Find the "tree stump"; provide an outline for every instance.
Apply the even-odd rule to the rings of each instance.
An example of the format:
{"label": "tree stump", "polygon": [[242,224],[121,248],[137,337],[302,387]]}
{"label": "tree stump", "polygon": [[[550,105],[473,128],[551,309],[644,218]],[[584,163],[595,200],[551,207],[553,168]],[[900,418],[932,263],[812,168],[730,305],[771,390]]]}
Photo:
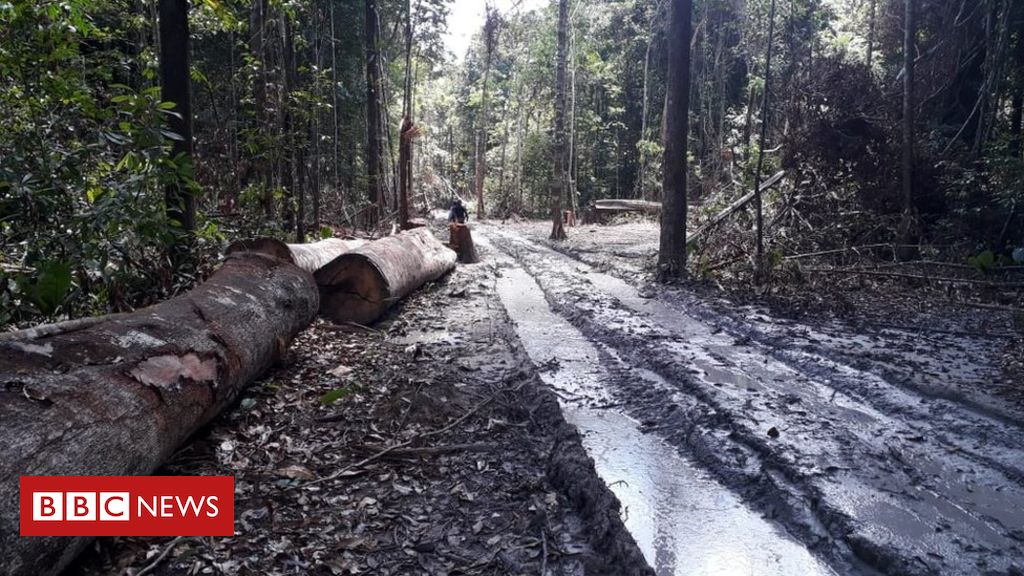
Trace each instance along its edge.
{"label": "tree stump", "polygon": [[452,223],[449,227],[450,236],[449,241],[449,247],[456,252],[458,263],[470,264],[479,262],[479,258],[475,249],[469,226],[464,224]]}
{"label": "tree stump", "polygon": [[0,575],[58,574],[93,539],[85,537],[19,537],[19,475],[149,475],[161,466],[187,438],[233,402],[244,388],[281,358],[293,337],[314,319],[318,308],[318,292],[310,274],[278,259],[251,253],[230,257],[208,281],[184,295],[135,312],[80,320],[0,334],[0,554]]}

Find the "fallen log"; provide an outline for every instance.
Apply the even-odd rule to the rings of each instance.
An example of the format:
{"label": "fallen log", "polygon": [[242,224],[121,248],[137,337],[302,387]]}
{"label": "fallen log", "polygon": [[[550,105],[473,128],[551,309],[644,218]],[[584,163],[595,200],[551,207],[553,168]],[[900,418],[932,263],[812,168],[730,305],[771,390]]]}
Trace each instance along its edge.
{"label": "fallen log", "polygon": [[454,223],[449,225],[449,247],[457,253],[457,262],[465,264],[470,264],[479,262],[479,258],[474,245],[469,226],[464,224]]}
{"label": "fallen log", "polygon": [[289,244],[275,238],[263,237],[233,242],[225,252],[226,256],[242,252],[256,252],[272,256],[291,263],[308,272],[312,273],[338,256],[344,253],[355,249],[366,243],[358,239],[346,240],[335,238],[330,238],[307,244]]}
{"label": "fallen log", "polygon": [[653,215],[661,214],[661,203],[641,200],[627,199],[603,199],[594,202],[593,208],[600,212],[638,212]]}
{"label": "fallen log", "polygon": [[457,254],[434,237],[428,228],[417,228],[374,241],[336,258],[314,274],[321,294],[321,314],[335,323],[353,322],[364,325],[373,322],[399,300],[427,282],[435,280],[454,268]]}
{"label": "fallen log", "polygon": [[0,341],[0,575],[58,574],[93,540],[86,537],[19,537],[19,475],[149,475],[158,469],[190,435],[215,417],[238,396],[239,392],[281,358],[292,338],[315,318],[318,307],[318,292],[310,274],[286,262],[259,254],[240,254],[229,258],[208,281],[184,295],[132,313],[50,325],[44,329],[8,332]]}
{"label": "fallen log", "polygon": [[[756,196],[753,190],[738,199],[721,211],[709,221],[686,239],[688,244],[694,241],[716,226],[732,214],[745,206],[753,200]],[[759,191],[762,193],[770,189],[780,182],[785,175],[785,171],[779,171],[767,180],[759,187]]]}

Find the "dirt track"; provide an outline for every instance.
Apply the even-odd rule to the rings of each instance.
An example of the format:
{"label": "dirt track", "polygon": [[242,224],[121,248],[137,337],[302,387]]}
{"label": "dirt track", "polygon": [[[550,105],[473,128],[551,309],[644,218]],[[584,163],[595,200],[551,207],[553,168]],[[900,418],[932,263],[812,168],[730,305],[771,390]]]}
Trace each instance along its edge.
{"label": "dirt track", "polygon": [[586,257],[633,281],[643,278],[635,264],[616,266],[615,259],[630,261],[643,246],[611,246],[602,260],[593,250],[569,257],[536,240],[538,226],[503,228],[483,227],[492,244],[536,280],[551,311],[570,323],[602,357],[598,359],[610,376],[601,379],[612,400],[597,400],[631,416],[740,497],[745,505],[769,517],[838,573],[935,574],[1019,573],[1024,565],[1024,443],[1020,408],[990,382],[1010,386],[997,366],[998,337],[927,329],[887,328],[864,333],[841,322],[798,323],[773,317],[758,309],[710,301],[686,290],[640,289],[581,261]]}
{"label": "dirt track", "polygon": [[[650,224],[577,230],[568,243],[549,245],[543,224],[474,225],[483,260],[420,290],[369,331],[341,332],[319,321],[293,345],[292,359],[252,389],[235,409],[195,438],[163,472],[174,474],[226,474],[236,476],[238,533],[233,539],[103,539],[70,573],[134,572],[167,551],[154,573],[269,574],[649,574],[648,562],[660,576],[870,574],[1024,574],[1024,439],[1019,386],[998,367],[1007,323],[990,321],[988,334],[953,317],[930,321],[890,314],[892,327],[878,327],[884,313],[860,323],[822,317],[794,320],[703,293],[699,286],[668,290],[646,284],[645,263],[653,253]],[[391,454],[367,461],[387,446],[400,446]]]}

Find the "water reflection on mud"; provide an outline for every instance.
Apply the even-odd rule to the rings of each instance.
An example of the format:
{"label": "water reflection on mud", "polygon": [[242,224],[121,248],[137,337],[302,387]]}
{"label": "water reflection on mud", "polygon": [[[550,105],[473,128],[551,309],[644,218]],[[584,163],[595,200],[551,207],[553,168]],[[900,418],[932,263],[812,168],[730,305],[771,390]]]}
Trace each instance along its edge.
{"label": "water reflection on mud", "polygon": [[598,472],[622,503],[625,523],[649,562],[660,576],[818,575],[835,573],[798,543],[750,509],[733,494],[654,435],[643,434],[635,421],[611,408],[597,408],[608,405],[611,394],[607,386],[613,377],[602,364],[599,350],[578,331],[550,309],[538,284],[521,268],[504,269],[497,290],[532,361],[541,368],[542,379],[558,392],[567,418],[581,431],[586,449],[597,465]]}

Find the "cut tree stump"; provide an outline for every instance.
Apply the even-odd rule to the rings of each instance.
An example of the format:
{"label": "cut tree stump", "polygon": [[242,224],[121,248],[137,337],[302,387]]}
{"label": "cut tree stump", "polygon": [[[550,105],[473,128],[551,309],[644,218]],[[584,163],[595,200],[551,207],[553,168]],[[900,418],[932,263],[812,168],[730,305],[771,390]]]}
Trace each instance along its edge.
{"label": "cut tree stump", "polygon": [[208,281],[184,295],[132,313],[69,322],[0,335],[0,575],[59,574],[93,539],[85,537],[19,537],[19,475],[147,475],[153,473],[193,434],[238,397],[239,392],[281,358],[293,337],[316,318],[319,294],[310,274],[289,263],[261,254],[246,253],[230,257]]}
{"label": "cut tree stump", "polygon": [[426,283],[437,279],[455,267],[456,254],[434,237],[428,228],[417,228],[374,241],[338,257],[314,273],[321,294],[321,314],[337,324],[352,322],[365,325],[377,319],[399,300]]}
{"label": "cut tree stump", "polygon": [[479,258],[473,242],[469,226],[464,224],[453,223],[449,225],[449,247],[456,252],[458,263],[470,264],[479,262]]}
{"label": "cut tree stump", "polygon": [[233,242],[227,249],[225,254],[229,255],[241,252],[256,252],[269,255],[291,263],[308,272],[312,273],[342,254],[355,249],[363,245],[365,241],[357,239],[347,240],[335,238],[330,238],[307,244],[288,244],[278,239],[266,237]]}

